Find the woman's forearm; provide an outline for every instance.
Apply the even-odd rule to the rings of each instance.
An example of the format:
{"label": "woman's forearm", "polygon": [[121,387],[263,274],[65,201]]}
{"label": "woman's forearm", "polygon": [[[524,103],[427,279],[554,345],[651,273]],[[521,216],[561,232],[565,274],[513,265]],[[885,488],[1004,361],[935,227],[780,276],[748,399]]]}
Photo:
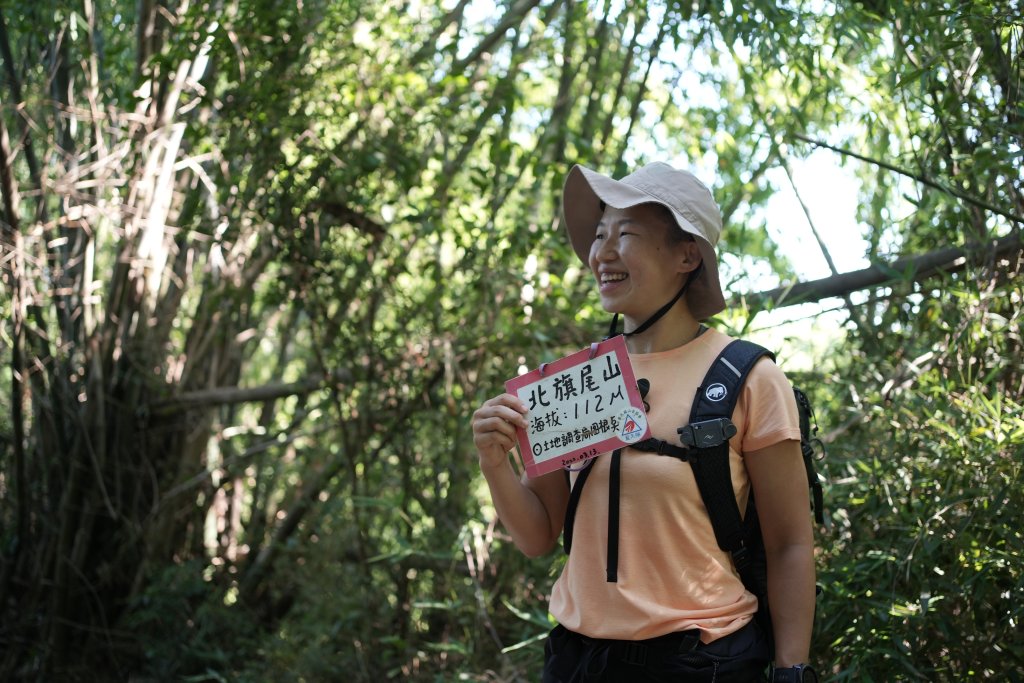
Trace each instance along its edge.
{"label": "woman's forearm", "polygon": [[552,516],[539,495],[518,476],[507,459],[494,465],[481,462],[481,469],[489,488],[492,500],[500,520],[511,536],[517,547],[527,556],[536,557],[549,552],[556,542],[561,525],[552,522]]}
{"label": "woman's forearm", "polygon": [[771,614],[775,640],[775,666],[786,667],[808,661],[816,599],[815,572],[812,545],[794,544],[781,547],[767,556],[768,576],[768,602]]}

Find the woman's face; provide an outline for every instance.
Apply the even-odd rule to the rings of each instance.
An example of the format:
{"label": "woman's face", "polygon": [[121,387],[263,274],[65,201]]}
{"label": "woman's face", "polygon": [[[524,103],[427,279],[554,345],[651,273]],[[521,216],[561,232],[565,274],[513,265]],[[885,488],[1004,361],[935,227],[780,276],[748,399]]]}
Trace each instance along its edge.
{"label": "woman's face", "polygon": [[700,264],[700,254],[695,242],[672,239],[673,231],[680,231],[659,208],[646,204],[624,209],[607,208],[596,229],[595,239],[591,246],[589,265],[597,280],[602,304],[607,311],[621,314],[637,322],[644,320],[676,295],[684,283],[688,273]]}

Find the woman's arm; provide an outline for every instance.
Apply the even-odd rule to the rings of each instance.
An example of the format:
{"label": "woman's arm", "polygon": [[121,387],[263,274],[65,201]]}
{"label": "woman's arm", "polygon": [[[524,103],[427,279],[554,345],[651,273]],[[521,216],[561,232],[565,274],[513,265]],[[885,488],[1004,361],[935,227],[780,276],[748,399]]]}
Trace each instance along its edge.
{"label": "woman's arm", "polygon": [[512,468],[507,454],[516,444],[515,428],[527,429],[526,406],[515,396],[504,394],[486,401],[473,415],[472,426],[481,469],[487,482],[499,518],[512,537],[517,547],[527,556],[534,557],[547,553],[555,546],[561,531],[569,494],[564,473],[557,471],[535,478],[519,477]]}
{"label": "woman's arm", "polygon": [[788,440],[745,454],[744,458],[756,503],[767,555],[768,600],[775,638],[775,666],[786,667],[806,662],[809,652],[815,605],[815,576],[813,534],[806,474],[798,441]]}

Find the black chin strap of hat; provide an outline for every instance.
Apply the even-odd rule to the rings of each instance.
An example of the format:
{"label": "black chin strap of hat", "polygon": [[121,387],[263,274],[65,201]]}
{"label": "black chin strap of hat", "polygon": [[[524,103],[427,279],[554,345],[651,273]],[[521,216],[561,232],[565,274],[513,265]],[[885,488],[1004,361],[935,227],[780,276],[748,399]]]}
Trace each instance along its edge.
{"label": "black chin strap of hat", "polygon": [[[679,300],[685,293],[690,285],[700,274],[704,266],[702,261],[695,270],[690,273],[682,287],[674,297],[666,304],[658,310],[639,326],[630,332],[622,331],[623,336],[627,337],[643,333],[651,327],[663,317]],[[619,314],[615,313],[611,322],[608,334],[604,339],[610,339],[618,334],[616,330],[618,326]]]}

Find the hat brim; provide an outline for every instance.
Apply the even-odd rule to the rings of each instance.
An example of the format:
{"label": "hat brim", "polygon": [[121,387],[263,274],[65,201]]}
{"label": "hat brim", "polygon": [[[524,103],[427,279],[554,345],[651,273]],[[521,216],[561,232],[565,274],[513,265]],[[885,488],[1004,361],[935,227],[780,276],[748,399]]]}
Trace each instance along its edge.
{"label": "hat brim", "polygon": [[583,263],[587,264],[598,224],[603,214],[601,203],[620,210],[647,203],[659,204],[669,210],[680,229],[694,237],[702,257],[704,266],[696,279],[690,284],[686,294],[687,303],[691,313],[697,320],[704,320],[724,310],[725,302],[719,279],[716,249],[690,221],[672,207],[641,189],[615,180],[583,166],[575,165],[570,171],[564,184],[562,198],[562,217],[574,251]]}

